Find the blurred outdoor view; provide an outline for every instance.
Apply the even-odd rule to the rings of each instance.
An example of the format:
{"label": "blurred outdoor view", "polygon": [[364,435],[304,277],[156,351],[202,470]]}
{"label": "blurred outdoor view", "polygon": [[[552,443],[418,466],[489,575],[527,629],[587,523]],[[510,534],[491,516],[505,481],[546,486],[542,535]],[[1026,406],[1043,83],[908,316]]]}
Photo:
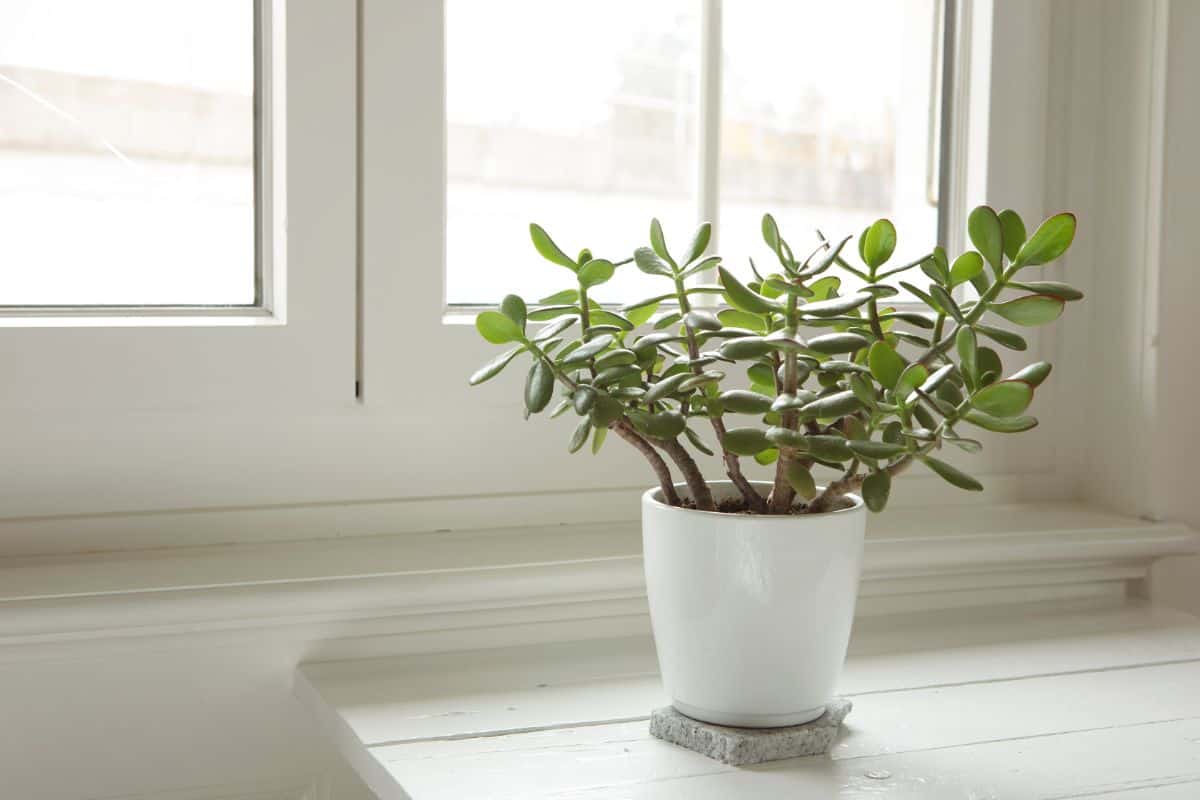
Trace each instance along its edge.
{"label": "blurred outdoor view", "polygon": [[[534,300],[571,284],[569,273],[539,258],[528,241],[528,222],[540,222],[570,255],[585,247],[615,262],[646,243],[649,218],[660,217],[670,242],[685,246],[697,219],[700,34],[700,0],[614,1],[594,4],[541,0],[447,0],[448,213],[446,290],[448,303],[493,303],[512,290]],[[892,218],[901,233],[896,258],[917,257],[935,244],[936,212],[928,200],[930,152],[935,0],[740,0],[724,3],[719,251],[735,271],[748,275],[747,256],[764,266],[773,258],[759,237],[759,218],[771,210],[799,255],[819,227],[831,239],[858,232],[880,215]],[[599,300],[618,302],[660,292],[660,283],[629,266],[596,293]]]}
{"label": "blurred outdoor view", "polygon": [[254,138],[254,2],[243,0],[0,0],[0,306],[66,305],[244,305],[255,301]]}

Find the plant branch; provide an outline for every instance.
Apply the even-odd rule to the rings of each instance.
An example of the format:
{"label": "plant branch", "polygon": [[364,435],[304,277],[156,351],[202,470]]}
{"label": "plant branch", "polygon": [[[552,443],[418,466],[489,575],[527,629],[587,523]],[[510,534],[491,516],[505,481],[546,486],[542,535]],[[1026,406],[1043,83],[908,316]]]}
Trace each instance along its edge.
{"label": "plant branch", "polygon": [[619,436],[633,446],[646,458],[659,481],[664,498],[670,506],[681,506],[681,501],[675,489],[673,479],[667,464],[650,443],[638,433],[626,419],[622,417],[609,426]]}
{"label": "plant branch", "polygon": [[[796,456],[790,450],[780,448],[776,466],[774,483],[767,502],[769,513],[783,514],[789,511],[794,501],[795,492],[788,479],[789,466]],[[783,356],[784,375],[782,382],[783,393],[794,395],[799,389],[798,359],[796,352],[789,349]],[[788,298],[785,324],[787,332],[794,337],[798,331],[798,302],[795,294],[789,293]],[[780,423],[782,427],[795,431],[799,429],[799,412],[793,408],[781,412]]]}
{"label": "plant branch", "polygon": [[[823,513],[832,510],[835,502],[847,493],[855,491],[860,488],[867,475],[854,473],[855,466],[841,478],[828,484],[824,490],[806,507],[805,513]],[[913,460],[912,455],[907,455],[884,469],[893,477],[905,471],[911,464]]]}
{"label": "plant branch", "polygon": [[716,505],[711,492],[697,464],[688,451],[675,439],[653,439],[654,444],[663,450],[675,463],[682,474],[697,508],[706,511],[717,511]]}

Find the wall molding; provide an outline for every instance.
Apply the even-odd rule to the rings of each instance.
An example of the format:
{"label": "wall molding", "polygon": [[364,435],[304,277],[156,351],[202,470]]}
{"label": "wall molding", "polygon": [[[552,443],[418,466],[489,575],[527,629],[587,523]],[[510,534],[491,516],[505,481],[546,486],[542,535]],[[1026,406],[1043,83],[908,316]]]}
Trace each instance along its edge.
{"label": "wall molding", "polygon": [[[0,562],[0,658],[26,646],[202,634],[268,634],[305,640],[311,655],[346,657],[499,645],[536,640],[607,635],[646,623],[638,523],[629,521],[603,524],[503,529],[10,559]],[[1145,577],[1154,560],[1198,551],[1200,538],[1184,526],[1139,520],[1063,504],[1005,504],[975,508],[943,509],[935,516],[921,509],[897,510],[871,521],[865,556],[861,611],[864,615],[935,608],[1121,593]]]}

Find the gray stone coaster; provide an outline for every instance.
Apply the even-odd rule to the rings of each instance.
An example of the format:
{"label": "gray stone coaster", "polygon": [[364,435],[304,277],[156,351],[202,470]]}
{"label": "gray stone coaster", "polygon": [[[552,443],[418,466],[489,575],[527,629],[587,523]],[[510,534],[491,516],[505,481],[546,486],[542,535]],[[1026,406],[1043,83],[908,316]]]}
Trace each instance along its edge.
{"label": "gray stone coaster", "polygon": [[735,766],[740,766],[796,757],[822,754],[828,751],[844,719],[852,708],[852,701],[836,697],[827,707],[825,714],[811,722],[797,726],[761,729],[730,727],[707,723],[690,718],[671,707],[656,709],[650,717],[650,733],[657,738],[692,750],[713,759]]}

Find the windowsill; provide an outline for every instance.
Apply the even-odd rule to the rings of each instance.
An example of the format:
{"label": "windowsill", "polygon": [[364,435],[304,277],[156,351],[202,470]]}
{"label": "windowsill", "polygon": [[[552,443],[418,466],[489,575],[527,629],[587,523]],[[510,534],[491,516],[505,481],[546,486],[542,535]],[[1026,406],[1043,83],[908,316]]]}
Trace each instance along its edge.
{"label": "windowsill", "polygon": [[1193,792],[1200,786],[1200,697],[1190,690],[1200,658],[1200,621],[1182,613],[1122,602],[1033,605],[967,613],[955,610],[858,622],[840,688],[856,705],[829,757],[793,759],[738,770],[648,737],[646,717],[666,701],[655,670],[652,642],[640,637],[405,658],[310,664],[298,669],[295,690],[365,783],[383,800],[476,797],[696,798],[869,797],[886,790],[908,797],[1089,797],[1117,790],[1184,784]]}

